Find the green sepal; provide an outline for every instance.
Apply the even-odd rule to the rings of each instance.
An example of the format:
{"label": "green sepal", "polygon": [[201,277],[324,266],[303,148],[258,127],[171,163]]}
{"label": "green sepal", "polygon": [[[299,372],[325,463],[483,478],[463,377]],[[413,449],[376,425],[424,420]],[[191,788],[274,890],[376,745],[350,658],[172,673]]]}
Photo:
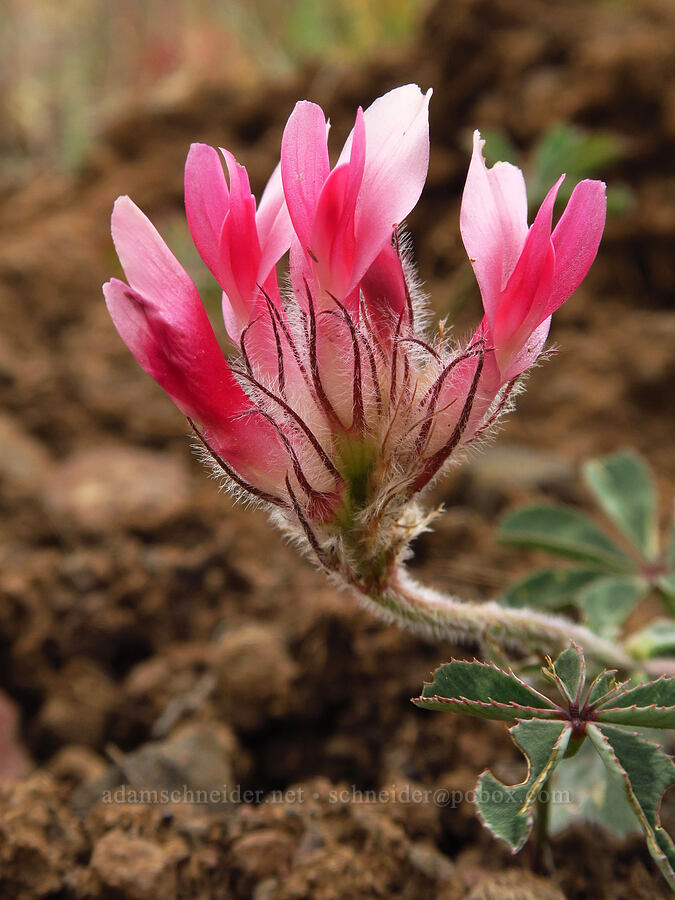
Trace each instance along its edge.
{"label": "green sepal", "polygon": [[593,563],[606,570],[614,572],[628,572],[636,570],[635,563],[603,531],[584,515],[566,507],[537,504],[517,509],[506,516],[501,522],[498,533],[498,539],[504,542],[546,551],[562,556]]}
{"label": "green sepal", "polygon": [[555,682],[562,693],[570,703],[579,703],[581,694],[585,683],[585,663],[584,656],[576,645],[572,642],[548,667],[543,670],[543,674]]}
{"label": "green sepal", "polygon": [[639,602],[649,592],[649,586],[646,580],[636,575],[617,575],[601,577],[579,591],[577,602],[585,617],[586,625],[595,632],[609,639],[616,637],[622,624]]}
{"label": "green sepal", "polygon": [[504,785],[488,771],[483,772],[478,781],[475,801],[481,821],[494,835],[509,844],[513,853],[517,853],[525,844],[533,825],[533,806],[548,777],[565,754],[572,730],[569,722],[530,720],[521,722],[509,729],[513,740],[528,760],[528,771],[526,779],[521,783],[514,786]]}
{"label": "green sepal", "polygon": [[587,728],[587,734],[603,761],[614,782],[625,794],[637,816],[646,838],[649,851],[672,889],[675,890],[675,844],[660,824],[659,811],[662,795],[675,781],[675,765],[670,757],[657,745],[636,734],[612,725],[589,724]]}
{"label": "green sepal", "polygon": [[506,672],[492,664],[475,661],[454,660],[435,669],[432,682],[424,685],[422,695],[412,701],[419,707],[434,710],[452,711],[482,718],[513,722],[522,719],[558,717],[560,712],[550,700],[518,678],[513,672]]}
{"label": "green sepal", "polygon": [[500,601],[503,605],[514,608],[534,608],[556,610],[575,604],[577,594],[584,588],[603,575],[596,569],[548,569],[538,570],[511,585],[501,596]]}
{"label": "green sepal", "polygon": [[644,459],[634,451],[624,450],[603,458],[590,460],[584,465],[582,470],[585,481],[606,514],[638,549],[647,560],[654,560],[658,555],[658,507],[657,494],[651,473]]}
{"label": "green sepal", "polygon": [[594,705],[615,692],[621,689],[623,685],[616,680],[616,670],[603,670],[595,679],[591,685],[586,702],[590,706]]}

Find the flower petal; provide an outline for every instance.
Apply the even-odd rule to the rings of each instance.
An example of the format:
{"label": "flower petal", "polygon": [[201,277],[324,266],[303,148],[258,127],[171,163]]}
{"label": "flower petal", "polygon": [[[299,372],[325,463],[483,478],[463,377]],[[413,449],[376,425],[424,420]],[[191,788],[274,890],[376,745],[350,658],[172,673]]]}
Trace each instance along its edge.
{"label": "flower petal", "polygon": [[256,214],[256,222],[261,254],[258,272],[258,279],[261,284],[266,281],[272,269],[283,255],[288,251],[293,233],[293,228],[286,204],[281,174],[281,164],[278,163],[263,192]]}
{"label": "flower petal", "polygon": [[186,162],[184,175],[185,195],[185,204],[188,223],[194,243],[202,259],[216,279],[220,281],[222,276],[222,269],[219,251],[219,244],[222,225],[229,208],[229,193],[220,158],[215,149],[205,144],[195,143],[191,145]]}
{"label": "flower petal", "polygon": [[330,171],[326,132],[327,126],[324,114],[320,107],[308,101],[300,101],[296,105],[286,125],[282,139],[281,158],[281,171],[284,192],[290,217],[304,251],[310,247],[315,210],[321,189]]}
{"label": "flower petal", "polygon": [[596,256],[604,228],[606,215],[606,187],[604,183],[596,180],[585,180],[576,185],[565,210],[553,232],[552,239],[556,255],[556,263],[553,288],[547,306],[546,313],[550,315],[571,296],[583,280]]}
{"label": "flower petal", "polygon": [[522,252],[505,288],[500,294],[497,311],[491,328],[501,366],[502,353],[513,353],[526,340],[529,335],[547,316],[546,311],[553,281],[555,254],[551,240],[551,230],[553,210],[563,175],[546,196],[528,233]]}
{"label": "flower petal", "polygon": [[223,271],[222,286],[225,292],[223,304],[224,317],[228,334],[237,343],[242,330],[249,322],[258,292],[256,286],[261,255],[255,217],[255,199],[251,193],[248,175],[245,168],[237,163],[233,155],[227,150],[222,150],[227,165],[230,178],[230,210],[224,221],[220,237],[220,253]]}
{"label": "flower petal", "polygon": [[486,314],[490,323],[494,325],[500,293],[511,276],[528,234],[527,219],[527,201],[524,179],[520,170],[508,163],[499,163],[487,170],[482,154],[483,141],[475,130],[473,141],[473,151],[462,199],[460,218],[460,229],[464,245],[473,267],[479,286]]}
{"label": "flower petal", "polygon": [[[429,158],[429,140],[428,107],[431,96],[431,88],[424,96],[417,85],[410,84],[391,91],[376,100],[364,113],[365,133],[365,166],[355,214],[356,250],[353,277],[354,284],[359,280],[390,238],[394,225],[400,224],[414,207],[421,194],[427,174]],[[355,130],[349,137],[342,152],[338,165],[344,162],[351,153]]]}

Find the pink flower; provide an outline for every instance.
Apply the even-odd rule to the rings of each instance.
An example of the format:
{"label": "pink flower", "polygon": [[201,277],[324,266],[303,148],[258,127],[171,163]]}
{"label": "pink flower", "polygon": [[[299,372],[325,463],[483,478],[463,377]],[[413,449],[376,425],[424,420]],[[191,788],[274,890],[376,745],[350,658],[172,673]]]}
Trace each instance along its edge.
{"label": "pink flower", "polygon": [[[229,185],[218,152],[202,144],[193,144],[186,163],[185,190],[188,221],[196,247],[223,289],[224,324],[237,352],[229,363],[223,356],[194,285],[143,213],[125,196],[115,203],[111,232],[129,284],[113,279],[103,289],[115,325],[141,366],[158,381],[189,420],[208,458],[241,490],[273,506],[283,527],[302,536],[323,564],[334,571],[354,564],[355,547],[366,538],[374,555],[405,544],[424,524],[412,500],[458,452],[487,431],[508,406],[515,380],[541,354],[551,314],[578,286],[596,253],[604,219],[604,187],[596,181],[578,185],[559,224],[550,234],[555,185],[528,231],[524,181],[518,169],[502,163],[487,171],[476,140],[462,206],[461,229],[483,296],[486,316],[471,341],[461,346],[422,326],[424,307],[407,250],[401,248],[398,229],[419,198],[429,165],[428,94],[411,84],[389,92],[356,116],[354,128],[332,170],[329,163],[326,118],[318,105],[298,102],[283,133],[280,162],[256,207],[245,169],[224,149]],[[280,291],[276,264],[289,250],[290,287]]]}
{"label": "pink flower", "polygon": [[478,131],[474,132],[473,152],[463,196],[460,220],[461,234],[481,291],[485,313],[483,332],[495,348],[496,361],[502,378],[508,380],[520,374],[534,362],[542,351],[549,330],[552,313],[568,299],[585,277],[596,255],[604,227],[606,208],[605,185],[600,181],[584,180],[577,185],[557,226],[551,234],[553,209],[563,177],[551,188],[529,229],[527,223],[527,198],[523,173],[512,164],[500,162],[488,170],[481,154],[484,143]]}

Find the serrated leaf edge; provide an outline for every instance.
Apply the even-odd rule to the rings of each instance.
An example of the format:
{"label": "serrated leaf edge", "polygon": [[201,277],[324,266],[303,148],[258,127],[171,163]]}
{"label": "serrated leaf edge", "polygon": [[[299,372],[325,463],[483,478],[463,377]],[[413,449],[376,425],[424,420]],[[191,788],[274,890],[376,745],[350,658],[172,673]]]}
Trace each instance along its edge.
{"label": "serrated leaf edge", "polygon": [[[523,847],[529,838],[533,825],[533,818],[531,797],[556,767],[560,756],[560,745],[567,734],[569,740],[572,730],[570,722],[566,724],[552,748],[549,763],[536,780],[532,788],[528,793],[524,804],[518,811],[520,815],[528,816],[528,827],[523,837],[516,846],[512,847],[508,840],[496,834],[490,827],[481,812],[475,798],[474,803],[478,817],[483,827],[487,829],[495,838],[505,843],[509,846],[512,855],[516,855]],[[487,768],[480,773],[477,783],[476,797],[478,793],[478,788],[483,777],[488,774],[506,790],[511,790],[527,784],[531,770],[531,758],[511,734],[511,739],[527,762],[527,772],[524,780],[513,785],[507,785],[502,782]],[[508,729],[510,734],[523,720],[518,720],[514,725]]]}
{"label": "serrated leaf edge", "polygon": [[[549,709],[554,710],[558,712],[562,711],[560,706],[523,680],[518,677],[510,667],[508,670],[503,669],[491,662],[487,662],[479,660],[474,657],[472,660],[460,659],[451,658],[448,662],[440,664],[432,673],[432,681],[428,682],[423,682],[423,688],[434,683],[436,672],[445,667],[453,663],[462,663],[480,666],[484,668],[491,668],[508,677],[514,680],[531,692],[549,704]],[[417,699],[425,700],[432,699],[420,696],[419,698],[412,698],[413,702]],[[467,702],[480,703],[484,701],[475,701],[467,700]]]}
{"label": "serrated leaf edge", "polygon": [[[675,872],[671,866],[665,854],[654,840],[654,832],[661,831],[675,848],[672,839],[661,823],[660,816],[661,805],[664,792],[660,795],[656,811],[658,824],[653,830],[650,824],[646,821],[642,808],[633,791],[629,775],[621,764],[610,741],[604,734],[598,725],[589,722],[587,727],[589,731],[598,732],[616,765],[616,772],[620,774],[627,787],[628,800],[639,821],[651,854],[672,890],[675,890]],[[659,743],[645,738],[638,732],[623,728],[622,729],[656,749],[672,761],[672,757],[664,751]],[[612,726],[608,723],[612,727],[621,728],[621,726]]]}

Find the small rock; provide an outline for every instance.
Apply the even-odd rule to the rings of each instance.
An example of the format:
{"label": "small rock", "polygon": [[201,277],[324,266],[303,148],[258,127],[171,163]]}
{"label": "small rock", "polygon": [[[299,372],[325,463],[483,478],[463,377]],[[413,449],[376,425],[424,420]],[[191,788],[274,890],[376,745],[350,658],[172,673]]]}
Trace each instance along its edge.
{"label": "small rock", "polygon": [[288,835],[275,829],[264,828],[245,835],[238,839],[232,847],[236,867],[246,875],[263,879],[276,875],[282,875],[289,870],[294,848],[294,840]]}
{"label": "small rock", "polygon": [[113,891],[126,900],[154,900],[158,896],[173,897],[176,891],[176,875],[174,865],[170,855],[158,844],[139,837],[133,837],[120,829],[113,829],[96,842],[90,864],[103,888]]}
{"label": "small rock", "polygon": [[98,747],[104,739],[108,718],[118,701],[118,687],[92,659],[80,657],[69,660],[56,677],[56,681],[48,698],[40,710],[37,718],[36,727],[43,737],[59,745],[74,744],[90,747]]}
{"label": "small rock", "polygon": [[108,446],[76,452],[54,468],[46,490],[46,504],[54,515],[63,517],[74,522],[85,531],[98,533],[114,527],[134,527],[152,529],[181,512],[190,499],[189,477],[184,464],[167,455],[125,446]]}
{"label": "small rock", "polygon": [[0,417],[0,481],[8,483],[12,487],[22,493],[36,495],[42,491],[51,466],[51,461],[47,450],[37,440],[21,429],[15,420],[3,413]]}
{"label": "small rock", "polygon": [[19,715],[17,707],[4,693],[0,692],[0,780],[7,781],[13,781],[20,778],[27,773],[30,767],[30,760],[25,750],[18,740],[17,731]]}
{"label": "small rock", "polygon": [[536,876],[525,870],[512,870],[489,876],[483,880],[466,895],[465,900],[566,900],[565,896],[552,881]]}
{"label": "small rock", "polygon": [[292,700],[292,683],[297,675],[297,667],[290,655],[277,628],[259,625],[251,625],[226,633],[222,638],[214,656],[214,670],[218,679],[217,698],[223,710],[223,715],[236,729],[255,730],[263,725],[271,717],[284,714]]}

